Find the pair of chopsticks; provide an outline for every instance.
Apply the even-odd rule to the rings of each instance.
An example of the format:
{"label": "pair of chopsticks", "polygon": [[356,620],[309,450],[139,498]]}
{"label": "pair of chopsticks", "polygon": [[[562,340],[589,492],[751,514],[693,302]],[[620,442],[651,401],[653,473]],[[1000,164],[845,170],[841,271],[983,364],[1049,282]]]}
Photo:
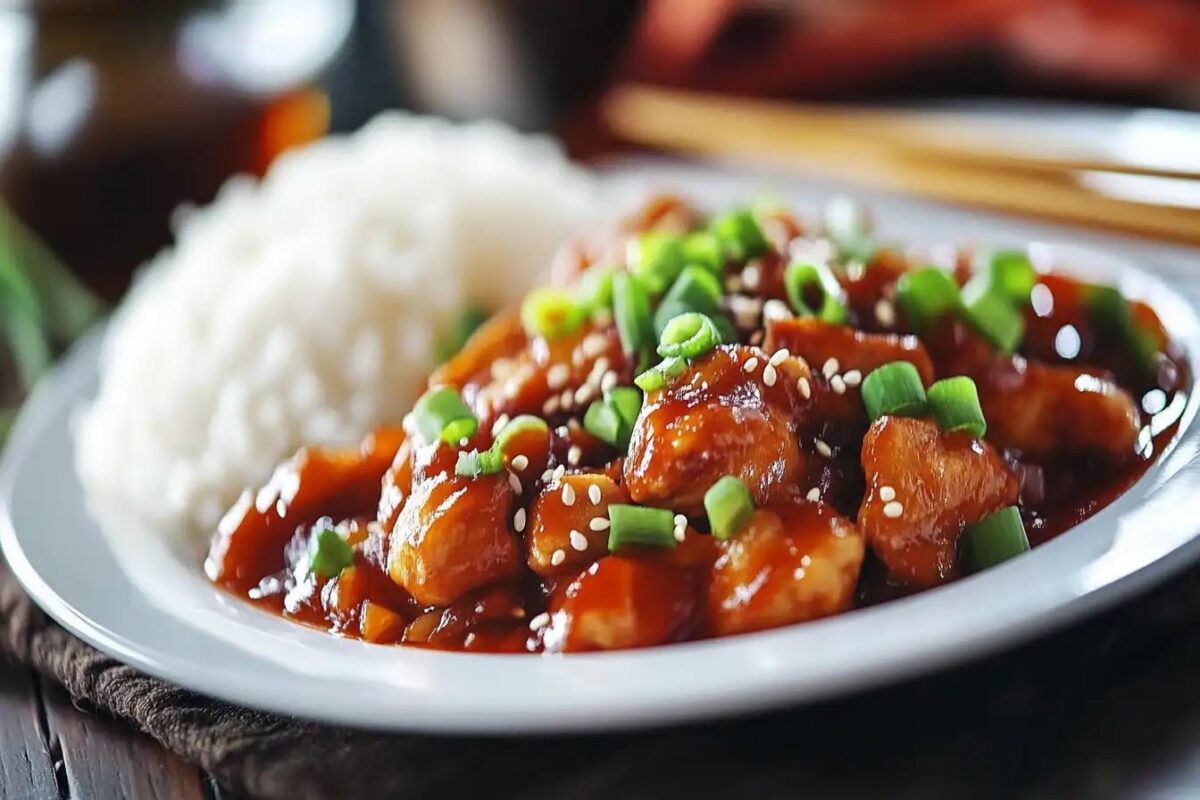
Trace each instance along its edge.
{"label": "pair of chopsticks", "polygon": [[[1200,195],[1200,171],[1115,161],[1045,147],[962,114],[884,110],[842,110],[837,108],[718,96],[628,85],[615,90],[604,100],[604,119],[615,134],[629,142],[688,153],[772,164],[785,163],[816,174],[936,199],[1032,217],[1200,244],[1200,209],[1154,199],[1154,182],[1185,183]],[[1107,188],[1131,181],[1151,184],[1149,193],[1143,185],[1137,195],[1120,195]]]}

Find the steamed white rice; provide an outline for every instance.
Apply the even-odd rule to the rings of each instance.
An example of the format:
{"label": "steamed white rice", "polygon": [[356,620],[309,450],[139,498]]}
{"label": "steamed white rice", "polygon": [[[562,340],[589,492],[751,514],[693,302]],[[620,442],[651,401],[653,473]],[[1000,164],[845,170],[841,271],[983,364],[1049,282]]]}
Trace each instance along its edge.
{"label": "steamed white rice", "polygon": [[305,443],[351,444],[379,423],[400,421],[433,364],[433,343],[471,303],[497,307],[514,302],[546,269],[558,244],[595,211],[595,192],[589,176],[569,164],[552,143],[490,124],[463,126],[390,112],[352,136],[326,140],[283,157],[261,183],[243,177],[229,181],[212,205],[180,216],[176,246],[152,261],[111,323],[103,349],[100,391],[78,421],[78,471],[90,502],[123,507],[191,546],[205,543],[223,511],[244,489],[264,482],[277,462]]}

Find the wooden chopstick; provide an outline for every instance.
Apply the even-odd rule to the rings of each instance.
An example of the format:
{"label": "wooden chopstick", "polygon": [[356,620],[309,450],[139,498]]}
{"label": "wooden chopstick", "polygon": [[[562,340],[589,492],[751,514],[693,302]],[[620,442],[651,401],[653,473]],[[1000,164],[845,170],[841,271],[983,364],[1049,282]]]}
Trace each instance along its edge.
{"label": "wooden chopstick", "polygon": [[[1161,171],[1141,166],[1073,158],[1035,157],[986,148],[976,151],[972,143],[985,137],[968,138],[955,127],[937,128],[937,119],[915,120],[899,112],[850,112],[797,110],[780,103],[709,96],[641,87],[622,87],[609,96],[604,105],[604,118],[616,134],[632,142],[691,153],[772,163],[784,162],[818,174],[847,179],[887,189],[1019,214],[1200,244],[1200,211],[1178,206],[1137,202],[1102,194],[1079,183],[1081,173],[1102,172],[1190,179],[1188,170]],[[947,137],[962,136],[962,143],[948,142]]]}

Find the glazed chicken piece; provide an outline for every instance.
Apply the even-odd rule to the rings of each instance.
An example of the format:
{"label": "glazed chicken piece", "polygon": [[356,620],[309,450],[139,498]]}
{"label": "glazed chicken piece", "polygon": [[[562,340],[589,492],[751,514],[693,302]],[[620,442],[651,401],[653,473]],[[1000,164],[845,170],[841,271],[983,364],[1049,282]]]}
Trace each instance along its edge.
{"label": "glazed chicken piece", "polygon": [[886,416],[873,422],[863,442],[862,462],[868,488],[858,515],[858,528],[894,578],[916,586],[934,586],[956,575],[956,543],[965,526],[1017,501],[1020,484],[991,446],[966,434],[942,432],[934,421]]}
{"label": "glazed chicken piece", "polygon": [[527,560],[530,569],[544,577],[576,574],[583,568],[608,552],[608,508],[611,503],[628,503],[628,495],[609,476],[597,473],[568,475],[547,485],[530,506],[529,532],[526,538]]}
{"label": "glazed chicken piece", "polygon": [[528,339],[517,312],[513,310],[500,313],[487,320],[471,335],[462,349],[430,376],[429,385],[448,385],[461,388],[469,382],[487,380],[493,363],[517,356],[527,347]]}
{"label": "glazed chicken piece", "polygon": [[723,345],[695,361],[686,373],[665,388],[648,393],[634,429],[624,473],[625,485],[635,503],[664,507],[686,514],[703,514],[703,495],[721,476],[734,475],[749,488],[757,504],[764,504],[782,487],[794,484],[803,470],[804,457],[796,440],[797,418],[805,403],[797,388],[797,379],[808,376],[807,366],[792,357],[772,366],[763,352],[755,348]]}
{"label": "glazed chicken piece", "polygon": [[522,557],[519,543],[510,528],[513,518],[514,492],[506,473],[469,478],[455,476],[452,457],[457,454],[452,448],[436,445],[421,447],[411,489],[390,536],[387,570],[392,579],[423,605],[447,605],[469,591],[496,582],[514,578],[520,573]]}
{"label": "glazed chicken piece", "polygon": [[447,607],[434,609],[417,617],[402,632],[402,640],[405,644],[490,652],[525,652],[529,633],[527,614],[518,587],[508,584],[469,593]]}
{"label": "glazed chicken piece", "polygon": [[371,515],[378,499],[380,481],[404,439],[403,433],[396,429],[379,430],[367,439],[358,450],[334,451],[305,448],[277,468],[270,481],[255,494],[247,490],[221,521],[204,567],[209,578],[239,592],[244,592],[256,586],[263,577],[279,571],[284,565],[283,548],[300,527],[310,524],[323,516],[345,519]]}
{"label": "glazed chicken piece", "polygon": [[863,540],[855,526],[824,503],[811,503],[798,496],[786,496],[757,511],[745,529],[719,545],[722,553],[714,565],[708,597],[708,618],[712,633],[719,636],[765,629],[836,614],[851,606],[865,550]]}

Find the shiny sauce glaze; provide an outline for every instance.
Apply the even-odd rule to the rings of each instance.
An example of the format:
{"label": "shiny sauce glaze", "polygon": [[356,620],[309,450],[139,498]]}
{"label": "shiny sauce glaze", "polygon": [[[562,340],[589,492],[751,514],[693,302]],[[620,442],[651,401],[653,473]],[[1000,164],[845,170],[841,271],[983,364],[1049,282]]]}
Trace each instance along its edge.
{"label": "shiny sauce glaze", "polygon": [[[1097,322],[1088,307],[1089,285],[1054,271],[1042,272],[1021,311],[1026,331],[1013,355],[1003,355],[954,312],[915,332],[895,296],[898,279],[925,262],[877,247],[865,262],[835,263],[849,318],[841,326],[794,314],[783,282],[788,262],[830,250],[829,239],[781,211],[757,217],[770,247],[752,259],[728,259],[721,310],[732,332],[666,386],[647,392],[625,448],[602,441],[584,428],[585,410],[614,387],[632,385],[640,355],[627,354],[610,311],[595,312],[575,331],[550,337],[527,333],[515,311],[494,316],[429,382],[456,388],[479,421],[477,433],[456,444],[426,443],[411,427],[380,430],[351,452],[303,449],[256,492],[247,492],[222,521],[204,567],[214,584],[273,613],[344,637],[449,650],[523,653],[610,650],[730,635],[822,618],[956,580],[972,571],[963,552],[963,528],[1001,507],[1017,505],[1031,545],[1042,544],[1100,510],[1127,489],[1172,442],[1192,384],[1186,361],[1149,306],[1130,301],[1129,314],[1157,350],[1150,362],[1138,364],[1120,332]],[[924,384],[963,374],[974,379],[989,428],[983,439],[941,431],[932,420],[888,416],[869,421],[861,396],[862,381],[875,369],[899,359],[914,364]],[[614,233],[570,243],[554,266],[557,281],[569,283],[594,264],[619,263],[629,241],[646,233],[682,234],[703,224],[703,216],[675,198],[660,198]],[[674,514],[673,546],[609,548],[609,507],[617,504],[667,509]],[[722,541],[711,535],[703,501],[706,490],[723,475],[740,479],[755,509],[736,536]],[[497,473],[465,478],[454,473],[460,451],[485,450],[517,415],[535,415],[548,423],[509,442]],[[350,561],[326,576],[312,568],[313,536],[328,529],[349,546]],[[969,253],[948,268],[961,286],[971,277]]]}

